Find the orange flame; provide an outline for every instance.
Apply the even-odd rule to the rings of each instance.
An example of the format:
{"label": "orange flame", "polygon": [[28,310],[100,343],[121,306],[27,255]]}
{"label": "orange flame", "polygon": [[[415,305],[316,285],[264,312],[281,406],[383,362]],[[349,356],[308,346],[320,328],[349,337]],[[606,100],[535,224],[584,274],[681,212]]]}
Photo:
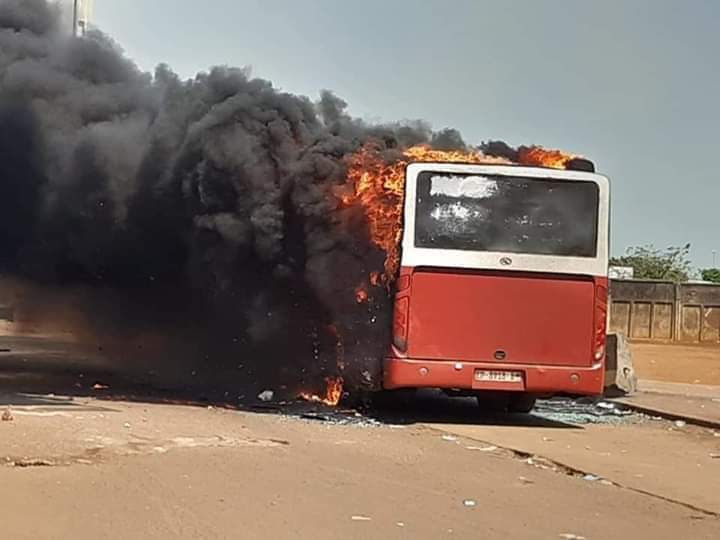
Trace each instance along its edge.
{"label": "orange flame", "polygon": [[399,265],[399,246],[402,232],[401,221],[404,186],[404,171],[408,163],[421,161],[426,162],[509,163],[506,159],[487,156],[475,151],[444,151],[434,150],[424,146],[416,146],[406,149],[400,159],[388,163],[373,144],[367,144],[350,157],[348,163],[348,182],[355,192],[341,197],[345,205],[359,203],[363,208],[368,220],[371,238],[374,244],[385,252],[386,256],[383,273],[374,273],[370,278],[371,283],[387,285],[396,273]]}
{"label": "orange flame", "polygon": [[362,286],[360,286],[355,289],[355,292],[356,300],[358,304],[363,303],[367,301],[369,296],[367,290]]}
{"label": "orange flame", "polygon": [[[373,243],[385,252],[384,272],[370,275],[370,282],[374,285],[382,284],[386,286],[395,278],[399,265],[399,249],[402,232],[402,211],[404,188],[404,174],[407,164],[411,162],[457,162],[479,164],[512,164],[508,159],[486,155],[476,150],[462,151],[445,151],[435,150],[423,145],[411,147],[404,151],[401,158],[388,162],[381,154],[378,148],[371,143],[364,146],[348,159],[348,183],[351,193],[345,193],[339,196],[344,205],[360,204],[363,208],[368,221],[370,234]],[[556,168],[564,168],[568,161],[577,156],[564,153],[558,150],[548,150],[541,147],[524,147],[519,151],[518,164]],[[356,289],[356,298],[360,298]]]}
{"label": "orange flame", "polygon": [[324,396],[303,392],[299,394],[300,398],[310,402],[322,403],[329,406],[337,406],[343,394],[343,381],[342,377],[329,377],[325,379],[326,387]]}
{"label": "orange flame", "polygon": [[531,147],[521,147],[518,152],[518,159],[519,163],[524,165],[563,169],[566,167],[569,161],[580,156],[565,153],[559,150],[553,150],[547,149],[537,146]]}

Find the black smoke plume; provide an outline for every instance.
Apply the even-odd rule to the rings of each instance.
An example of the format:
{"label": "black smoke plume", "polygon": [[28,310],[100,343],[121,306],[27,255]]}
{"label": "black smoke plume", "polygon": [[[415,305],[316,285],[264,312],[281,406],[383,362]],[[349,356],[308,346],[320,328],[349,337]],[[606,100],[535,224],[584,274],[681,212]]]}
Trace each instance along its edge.
{"label": "black smoke plume", "polygon": [[346,180],[345,158],[371,139],[392,154],[411,144],[431,143],[442,149],[466,147],[457,130],[434,132],[423,122],[373,126],[347,115],[345,102],[325,91],[318,102],[280,91],[243,69],[216,67],[183,81],[168,66],[160,65],[153,74],[143,73],[107,36],[95,31],[80,39],[63,32],[57,7],[45,0],[0,0],[0,275],[31,284],[19,300],[20,318],[51,317],[71,309],[84,313],[82,324],[72,331],[100,347],[115,351],[119,364],[138,362],[166,369],[200,369],[228,373],[238,387],[307,380],[341,373],[351,387],[376,386],[389,331],[389,298],[383,287],[370,287],[370,301],[358,305],[353,290],[374,271],[382,271],[384,254],[371,245],[361,208],[341,208],[332,191]]}

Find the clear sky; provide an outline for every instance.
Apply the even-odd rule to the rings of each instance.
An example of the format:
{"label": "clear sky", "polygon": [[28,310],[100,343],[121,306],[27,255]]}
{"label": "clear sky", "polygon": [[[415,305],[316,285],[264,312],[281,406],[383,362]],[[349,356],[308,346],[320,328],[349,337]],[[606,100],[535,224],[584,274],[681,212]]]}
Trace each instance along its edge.
{"label": "clear sky", "polygon": [[470,143],[502,138],[512,144],[540,144],[580,153],[592,158],[613,183],[613,252],[618,255],[629,245],[653,243],[658,247],[692,242],[692,260],[701,267],[712,265],[712,250],[720,250],[720,0],[606,0],[584,1],[546,0],[485,1],[481,0],[364,0],[360,2],[325,0],[95,0],[95,24],[115,38],[139,65],[147,70],[164,61],[186,78],[214,64],[252,66],[254,74],[270,80],[284,90],[316,97],[322,88],[330,88],[350,103],[350,113],[371,120],[427,119],[435,128],[456,127]]}

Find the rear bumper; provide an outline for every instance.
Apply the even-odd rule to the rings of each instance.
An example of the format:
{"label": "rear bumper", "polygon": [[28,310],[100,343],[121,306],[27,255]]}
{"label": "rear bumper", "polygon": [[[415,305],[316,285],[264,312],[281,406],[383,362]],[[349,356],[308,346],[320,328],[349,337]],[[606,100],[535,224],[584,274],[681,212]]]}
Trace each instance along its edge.
{"label": "rear bumper", "polygon": [[[384,389],[413,388],[447,388],[469,390],[502,390],[535,393],[565,393],[581,395],[602,395],[604,383],[604,364],[600,362],[590,367],[522,365],[512,364],[464,362],[408,359],[388,357],[384,359],[383,384]],[[523,383],[486,382],[475,381],[475,372],[479,369],[498,371],[505,370],[523,372]]]}

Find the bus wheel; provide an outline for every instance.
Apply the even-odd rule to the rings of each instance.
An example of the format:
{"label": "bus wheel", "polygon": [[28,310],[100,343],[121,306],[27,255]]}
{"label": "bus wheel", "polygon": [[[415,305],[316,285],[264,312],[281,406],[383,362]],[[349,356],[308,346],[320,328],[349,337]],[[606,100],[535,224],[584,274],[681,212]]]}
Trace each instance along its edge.
{"label": "bus wheel", "polygon": [[375,408],[384,409],[394,410],[408,407],[412,402],[416,394],[416,389],[412,388],[402,388],[404,389],[390,390],[384,390],[376,392],[372,395],[372,403]]}
{"label": "bus wheel", "polygon": [[536,401],[536,397],[530,394],[520,393],[521,394],[512,395],[509,400],[508,405],[508,411],[512,413],[527,413],[531,412],[535,405]]}
{"label": "bus wheel", "polygon": [[482,412],[488,412],[492,413],[505,412],[508,410],[509,402],[509,398],[506,393],[486,391],[476,393],[476,398],[479,406]]}

